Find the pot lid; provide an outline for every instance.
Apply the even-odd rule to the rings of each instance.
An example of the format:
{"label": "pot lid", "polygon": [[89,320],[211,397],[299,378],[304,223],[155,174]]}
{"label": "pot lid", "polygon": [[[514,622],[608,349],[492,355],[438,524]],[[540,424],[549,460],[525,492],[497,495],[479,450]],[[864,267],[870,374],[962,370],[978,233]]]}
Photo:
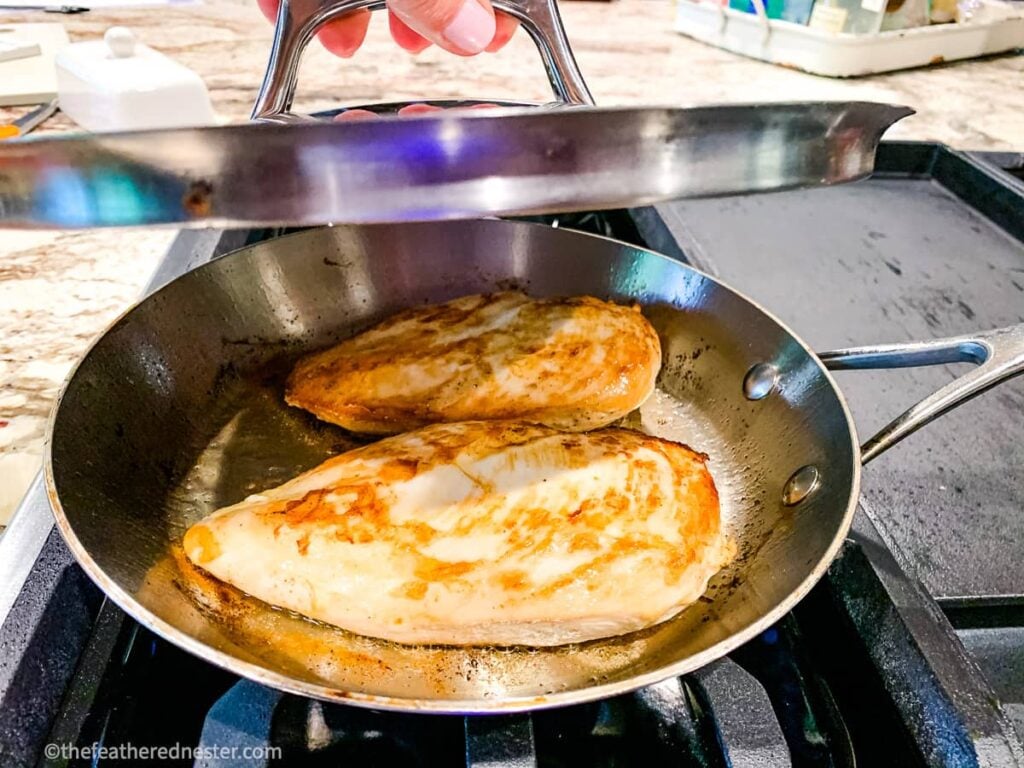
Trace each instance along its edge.
{"label": "pot lid", "polygon": [[595,108],[568,44],[554,0],[494,0],[495,7],[517,18],[540,50],[557,103],[543,107],[509,106],[486,110],[451,110],[409,117],[387,114],[368,121],[318,121],[289,114],[301,52],[319,26],[352,10],[384,8],[384,0],[282,0],[270,58],[251,124],[36,138],[0,143],[0,227],[63,228],[170,225],[191,228],[377,223],[538,214],[629,207],[670,199],[733,194],[849,181],[872,173],[878,140],[891,123],[913,112],[907,108],[866,102],[741,105],[692,108]]}

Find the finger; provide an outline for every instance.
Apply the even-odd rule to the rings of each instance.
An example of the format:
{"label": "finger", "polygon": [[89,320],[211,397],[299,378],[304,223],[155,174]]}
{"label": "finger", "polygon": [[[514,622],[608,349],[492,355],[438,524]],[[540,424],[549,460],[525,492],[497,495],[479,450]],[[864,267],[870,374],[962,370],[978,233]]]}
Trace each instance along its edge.
{"label": "finger", "polygon": [[520,23],[514,18],[500,12],[496,14],[496,32],[492,41],[485,49],[488,52],[495,52],[499,50],[507,44],[513,36]]}
{"label": "finger", "polygon": [[418,103],[405,106],[398,110],[398,115],[406,117],[426,114],[443,111],[443,108],[435,105]]}
{"label": "finger", "polygon": [[377,119],[378,115],[370,110],[362,109],[349,109],[333,117],[333,120],[337,122],[344,122]]}
{"label": "finger", "polygon": [[388,7],[405,24],[428,40],[453,53],[461,55],[474,55],[485,50],[494,38],[496,30],[495,14],[488,0],[389,0]]}
{"label": "finger", "polygon": [[[351,108],[335,116],[333,120],[337,122],[344,122],[368,120],[379,118],[379,114],[369,110],[357,108]],[[408,105],[398,110],[398,115],[404,117],[410,117],[444,111],[443,107],[422,103]],[[491,103],[482,103],[454,108],[454,112],[460,109],[473,110],[498,108],[499,105]]]}
{"label": "finger", "polygon": [[371,15],[369,11],[364,9],[347,14],[336,20],[329,22],[322,27],[317,35],[322,45],[330,52],[344,58],[348,58],[354,55],[366,37]]}
{"label": "finger", "polygon": [[280,0],[257,0],[257,3],[264,16],[273,23],[276,19]]}
{"label": "finger", "polygon": [[444,111],[450,111],[455,112],[463,110],[494,109],[498,107],[498,104],[488,103],[484,103],[455,107],[448,109],[435,105],[420,103],[408,105],[399,109],[397,115],[404,117],[416,116]]}
{"label": "finger", "polygon": [[412,53],[416,54],[421,52],[431,45],[430,41],[412,29],[390,10],[388,14],[389,27],[392,37],[397,44],[404,49]]}

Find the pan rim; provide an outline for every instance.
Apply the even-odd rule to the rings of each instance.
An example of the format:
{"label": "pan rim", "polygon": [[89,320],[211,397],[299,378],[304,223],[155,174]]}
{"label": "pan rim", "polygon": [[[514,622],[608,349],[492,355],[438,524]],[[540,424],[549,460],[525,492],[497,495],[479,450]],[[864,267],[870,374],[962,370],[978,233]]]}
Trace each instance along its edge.
{"label": "pan rim", "polygon": [[[750,624],[701,652],[654,670],[610,682],[540,695],[503,698],[448,699],[387,696],[338,689],[327,685],[302,681],[206,644],[162,619],[107,575],[78,539],[61,503],[53,468],[53,436],[65,396],[80,367],[109,333],[139,307],[161,295],[179,280],[262,243],[244,246],[219,256],[172,279],[134,303],[112,321],[90,343],[64,379],[49,416],[45,435],[43,472],[44,488],[59,532],[81,568],[119,608],[156,635],[207,662],[239,676],[283,692],[324,701],[378,710],[412,713],[472,715],[537,711],[610,698],[693,672],[721,658],[766,630],[799,603],[822,578],[847,538],[860,497],[862,470],[858,435],[850,408],[837,382],[811,347],[785,323],[756,301],[708,273],[662,253],[607,236],[557,228],[570,235],[599,240],[641,252],[694,273],[744,301],[773,322],[807,353],[835,395],[846,423],[853,461],[849,498],[839,526],[827,548],[798,586],[774,607]],[[354,224],[341,227],[359,229],[404,226],[438,227],[451,226],[456,222],[413,222],[401,224]],[[490,218],[483,220],[498,227],[556,229],[541,223]],[[271,239],[275,242],[302,237],[329,227],[314,227]]]}

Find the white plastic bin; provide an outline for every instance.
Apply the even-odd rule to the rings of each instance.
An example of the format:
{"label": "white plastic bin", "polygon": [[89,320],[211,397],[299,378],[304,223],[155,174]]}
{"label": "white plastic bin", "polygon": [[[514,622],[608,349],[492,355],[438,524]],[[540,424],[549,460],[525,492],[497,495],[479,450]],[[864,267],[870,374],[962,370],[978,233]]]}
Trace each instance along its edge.
{"label": "white plastic bin", "polygon": [[851,77],[918,67],[994,54],[1024,47],[1024,10],[1014,10],[1010,18],[992,22],[940,24],[868,35],[857,35],[836,33],[730,9],[713,2],[689,0],[676,0],[675,29],[688,36],[723,49],[782,66],[831,77]]}

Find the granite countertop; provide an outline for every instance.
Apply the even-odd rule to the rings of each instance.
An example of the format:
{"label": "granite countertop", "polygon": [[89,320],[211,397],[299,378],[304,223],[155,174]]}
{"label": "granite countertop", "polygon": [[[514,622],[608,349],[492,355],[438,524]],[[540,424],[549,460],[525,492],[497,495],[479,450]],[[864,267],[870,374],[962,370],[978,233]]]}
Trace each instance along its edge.
{"label": "granite countertop", "polygon": [[[732,102],[865,99],[908,104],[919,112],[891,129],[888,137],[942,141],[963,149],[1024,150],[1024,56],[1012,55],[854,80],[829,80],[753,61],[690,40],[671,31],[672,6],[664,0],[620,0],[614,3],[562,2],[565,23],[581,67],[599,105],[642,104],[691,105]],[[39,465],[46,419],[61,381],[92,338],[133,302],[174,236],[170,231],[17,232],[0,232],[0,526],[7,520]],[[296,105],[298,112],[377,101],[464,97],[542,100],[549,94],[542,67],[527,37],[520,33],[502,53],[464,60],[433,49],[414,57],[399,50],[388,40],[384,18],[375,18],[366,44],[353,60],[337,60],[314,43],[303,61]],[[126,25],[144,42],[200,73],[209,88],[218,114],[227,121],[243,121],[251,108],[269,49],[271,29],[250,0],[209,0],[205,5],[96,12],[73,16],[0,12],[0,22],[63,21],[73,41],[99,37],[109,26]],[[73,126],[59,114],[39,129],[44,132],[72,130]],[[20,111],[0,109],[0,119],[12,119]]]}

